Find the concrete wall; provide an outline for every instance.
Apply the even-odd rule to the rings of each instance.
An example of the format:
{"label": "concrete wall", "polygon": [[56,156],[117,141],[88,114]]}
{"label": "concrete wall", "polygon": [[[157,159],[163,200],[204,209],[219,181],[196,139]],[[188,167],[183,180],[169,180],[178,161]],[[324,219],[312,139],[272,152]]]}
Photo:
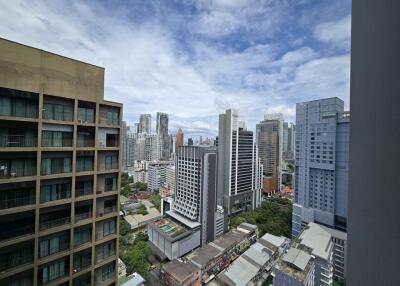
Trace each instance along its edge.
{"label": "concrete wall", "polygon": [[103,68],[77,61],[12,42],[0,38],[0,86],[8,88],[17,88],[21,90],[29,91],[51,95],[61,96],[71,98],[79,98],[83,93],[88,100],[97,101],[103,99],[104,89],[104,70]]}
{"label": "concrete wall", "polygon": [[400,235],[399,210],[400,192],[396,190],[400,183],[399,169],[400,123],[400,39],[399,35],[400,19],[400,0],[352,0],[352,6],[351,90],[350,105],[351,114],[349,195],[347,285],[351,286],[362,285],[400,285],[400,277],[398,270],[400,251],[399,241]]}

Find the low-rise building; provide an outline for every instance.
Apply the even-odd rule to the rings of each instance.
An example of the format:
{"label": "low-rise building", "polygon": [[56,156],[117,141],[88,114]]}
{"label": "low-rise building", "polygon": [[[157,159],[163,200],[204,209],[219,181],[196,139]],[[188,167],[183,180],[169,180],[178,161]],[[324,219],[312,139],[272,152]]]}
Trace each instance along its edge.
{"label": "low-rise building", "polygon": [[[164,265],[161,271],[162,277],[163,285],[167,286],[172,285],[181,286],[186,285],[205,284],[212,280],[216,275],[227,267],[255,241],[257,236],[255,231],[251,232],[244,231],[243,227],[231,230],[208,244],[191,252],[184,257],[172,261]],[[184,266],[186,270],[182,270]],[[190,282],[194,284],[186,284]],[[184,275],[181,273],[185,271]]]}
{"label": "low-rise building", "polygon": [[282,286],[313,285],[318,286],[323,285],[332,285],[333,271],[333,251],[334,245],[331,234],[318,224],[310,222],[300,235],[298,239],[293,243],[292,247],[275,266],[273,272],[274,279],[273,286]]}
{"label": "low-rise building", "polygon": [[126,277],[127,272],[126,271],[126,266],[123,261],[119,258],[118,261],[118,278]]}
{"label": "low-rise building", "polygon": [[221,285],[233,286],[240,285],[260,285],[269,276],[272,265],[284,250],[290,243],[289,239],[282,236],[278,237],[267,233],[251,246],[224,271],[219,274],[216,281]]}
{"label": "low-rise building", "polygon": [[153,246],[170,260],[178,258],[184,255],[200,246],[200,223],[192,222],[182,217],[178,217],[179,215],[171,211],[167,211],[165,216],[148,222],[147,226],[147,230],[149,241]]}
{"label": "low-rise building", "polygon": [[131,230],[135,230],[139,228],[144,227],[150,221],[157,218],[161,217],[161,213],[156,209],[152,203],[146,200],[141,200],[140,202],[141,206],[145,206],[147,213],[146,215],[140,214],[126,215],[124,218],[126,222],[130,225]]}
{"label": "low-rise building", "polygon": [[135,272],[129,276],[128,275],[128,280],[121,285],[122,286],[144,286],[145,280],[141,275]]}

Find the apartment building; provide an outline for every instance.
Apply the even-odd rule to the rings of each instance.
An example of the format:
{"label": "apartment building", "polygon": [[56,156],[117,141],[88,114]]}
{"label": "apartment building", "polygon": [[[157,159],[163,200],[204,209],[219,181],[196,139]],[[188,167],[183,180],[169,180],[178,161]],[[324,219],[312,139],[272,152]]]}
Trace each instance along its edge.
{"label": "apartment building", "polygon": [[74,285],[116,285],[118,254],[118,228],[120,169],[121,163],[120,144],[122,104],[104,101],[104,68],[98,67],[0,38],[0,285]]}

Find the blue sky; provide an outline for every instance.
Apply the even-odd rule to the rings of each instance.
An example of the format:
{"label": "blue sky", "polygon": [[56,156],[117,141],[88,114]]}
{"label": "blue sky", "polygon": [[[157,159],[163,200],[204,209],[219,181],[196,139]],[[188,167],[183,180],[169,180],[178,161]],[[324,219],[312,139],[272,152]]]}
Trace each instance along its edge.
{"label": "blue sky", "polygon": [[0,0],[0,37],[5,38],[105,67],[105,99],[124,103],[124,119],[129,123],[137,122],[139,113],[152,113],[153,121],[157,111],[170,113],[170,130],[173,134],[180,126],[187,135],[213,135],[217,134],[218,114],[229,108],[238,108],[240,116],[252,130],[258,121],[262,120],[265,113],[282,112],[289,121],[295,121],[295,103],[320,98],[336,96],[344,100],[348,109],[349,104],[351,0],[180,0],[92,1],[48,1]]}

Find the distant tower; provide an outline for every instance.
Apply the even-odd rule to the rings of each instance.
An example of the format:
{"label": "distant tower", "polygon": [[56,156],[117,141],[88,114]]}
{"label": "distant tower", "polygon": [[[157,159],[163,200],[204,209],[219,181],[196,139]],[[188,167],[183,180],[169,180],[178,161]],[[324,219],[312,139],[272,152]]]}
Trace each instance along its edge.
{"label": "distant tower", "polygon": [[265,115],[265,119],[256,125],[256,140],[259,150],[260,159],[263,166],[264,177],[263,178],[263,185],[264,193],[267,194],[275,193],[280,191],[282,167],[282,145],[283,123],[283,116],[280,114],[269,114]]}
{"label": "distant tower", "polygon": [[193,139],[192,138],[188,138],[188,146],[193,146],[194,144]]}
{"label": "distant tower", "polygon": [[141,114],[140,117],[138,129],[138,133],[145,133],[150,134],[151,132],[151,114]]}
{"label": "distant tower", "polygon": [[168,135],[168,130],[169,118],[167,113],[157,112],[157,117],[156,128],[157,134],[161,137],[163,149],[162,147],[162,158],[165,159],[169,159],[171,154],[170,153],[170,139]]}
{"label": "distant tower", "polygon": [[[259,206],[261,201],[261,189],[262,167],[258,158],[258,150],[253,141],[253,132],[244,130],[239,126],[237,110],[228,109],[224,114],[220,114],[219,119],[218,152],[218,189],[217,204],[223,206],[229,216],[244,211],[249,211]],[[245,125],[241,124],[242,128]]]}
{"label": "distant tower", "polygon": [[181,128],[179,128],[176,135],[176,147],[181,146],[185,145],[184,144],[184,134]]}

